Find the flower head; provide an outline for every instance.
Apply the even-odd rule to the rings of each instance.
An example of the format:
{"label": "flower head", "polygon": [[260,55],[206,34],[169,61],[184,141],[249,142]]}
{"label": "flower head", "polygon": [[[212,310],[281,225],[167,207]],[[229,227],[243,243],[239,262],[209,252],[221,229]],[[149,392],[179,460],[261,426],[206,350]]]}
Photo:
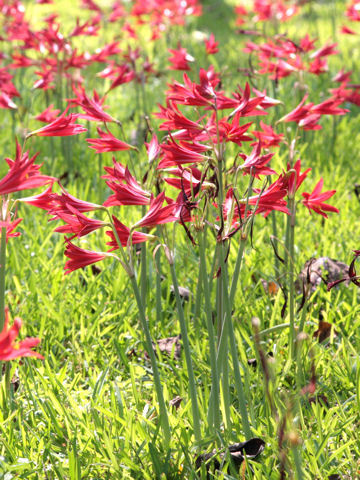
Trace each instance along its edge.
{"label": "flower head", "polygon": [[7,307],[5,307],[5,320],[4,327],[0,335],[0,361],[8,361],[22,357],[35,357],[41,359],[45,358],[38,353],[32,350],[32,348],[38,345],[41,339],[29,337],[15,344],[15,340],[18,334],[22,324],[21,318],[16,317],[12,326],[8,329],[9,317],[9,311]]}

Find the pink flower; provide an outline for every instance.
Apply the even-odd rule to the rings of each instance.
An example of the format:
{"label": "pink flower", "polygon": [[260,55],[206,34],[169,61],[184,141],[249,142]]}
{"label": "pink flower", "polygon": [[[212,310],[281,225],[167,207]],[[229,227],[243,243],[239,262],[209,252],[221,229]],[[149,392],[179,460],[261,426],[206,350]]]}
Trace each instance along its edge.
{"label": "pink flower", "polygon": [[165,197],[165,193],[161,192],[156,198],[152,198],[149,210],[144,217],[135,224],[134,227],[152,227],[161,224],[177,221],[178,219],[175,215],[175,210],[177,205],[173,203],[162,207]]}
{"label": "pink flower", "polygon": [[301,202],[311,211],[312,210],[326,218],[328,218],[326,212],[332,212],[339,213],[339,211],[336,207],[323,203],[335,194],[336,190],[327,191],[321,193],[323,185],[323,179],[320,179],[316,186],[311,194],[305,192],[301,194],[305,199]]}
{"label": "pink flower", "polygon": [[22,218],[18,218],[11,222],[10,219],[10,215],[9,215],[7,220],[5,221],[0,221],[0,232],[3,227],[7,228],[6,229],[6,242],[8,242],[8,239],[12,237],[17,237],[21,235],[21,233],[19,232],[14,232],[14,231],[18,225],[22,220]]}
{"label": "pink flower", "polygon": [[115,137],[109,132],[107,133],[99,128],[96,128],[101,138],[95,139],[97,138],[92,139],[92,138],[85,140],[91,145],[88,145],[98,153],[110,152],[127,150],[133,148],[132,146],[124,142],[119,140]]}
{"label": "pink flower", "polygon": [[124,177],[124,183],[116,181],[106,181],[106,183],[115,193],[108,198],[103,204],[105,207],[119,205],[144,205],[149,204],[150,200],[150,193],[143,190],[134,177],[130,173],[126,166]]}
{"label": "pink flower", "polygon": [[43,127],[28,134],[27,137],[28,138],[35,135],[40,136],[69,136],[79,134],[88,130],[81,125],[73,122],[78,116],[75,114],[70,114],[66,116],[68,109],[68,107],[62,114],[49,124]]}
{"label": "pink flower", "polygon": [[170,68],[172,70],[181,70],[186,71],[191,70],[191,67],[190,67],[188,62],[193,62],[194,58],[190,55],[188,53],[186,49],[182,47],[180,43],[178,43],[178,49],[169,49],[169,52],[173,55],[169,58],[169,62],[172,64]]}
{"label": "pink flower", "polygon": [[220,42],[216,42],[215,39],[214,34],[212,33],[207,41],[206,39],[205,41],[206,53],[209,54],[215,54],[219,51],[218,47],[218,43]]}
{"label": "pink flower", "polygon": [[8,328],[9,318],[9,311],[7,307],[5,307],[5,320],[4,327],[0,335],[0,361],[8,361],[22,357],[35,357],[43,360],[44,357],[31,349],[40,343],[40,339],[30,337],[17,343],[15,341],[21,327],[22,323],[21,319],[17,317],[14,320],[12,327]]}
{"label": "pink flower", "polygon": [[93,231],[102,228],[107,224],[105,222],[98,220],[89,218],[69,205],[68,204],[68,208],[71,213],[59,212],[57,213],[57,217],[64,221],[66,224],[58,227],[53,231],[63,233],[71,233],[75,234],[71,238],[77,237],[81,237],[87,235]]}
{"label": "pink flower", "polygon": [[45,123],[49,123],[54,121],[59,113],[60,113],[60,110],[56,109],[54,109],[54,106],[55,105],[51,104],[40,114],[35,117],[35,119]]}
{"label": "pink flower", "polygon": [[82,249],[74,245],[70,240],[66,239],[66,248],[64,253],[69,259],[65,264],[65,275],[66,275],[80,268],[82,268],[88,265],[96,263],[106,258],[109,254],[105,252],[96,252],[88,250]]}
{"label": "pink flower", "polygon": [[[128,243],[130,235],[130,229],[123,224],[114,216],[112,216],[116,230],[118,236],[122,246],[126,247]],[[131,243],[132,245],[141,243],[148,240],[154,236],[136,231],[132,231],[131,234]],[[109,250],[111,252],[119,248],[118,242],[114,233],[111,229],[110,231],[106,231],[106,234],[111,237],[111,241],[106,243],[108,245],[113,248]]]}
{"label": "pink flower", "polygon": [[23,153],[18,142],[16,140],[16,156],[14,161],[8,158],[5,159],[9,166],[10,167],[8,172],[0,181],[0,195],[3,195],[15,192],[39,187],[51,182],[51,183],[56,179],[49,176],[41,175],[39,171],[41,165],[35,164],[33,163],[38,155],[38,153],[29,159],[29,152]]}

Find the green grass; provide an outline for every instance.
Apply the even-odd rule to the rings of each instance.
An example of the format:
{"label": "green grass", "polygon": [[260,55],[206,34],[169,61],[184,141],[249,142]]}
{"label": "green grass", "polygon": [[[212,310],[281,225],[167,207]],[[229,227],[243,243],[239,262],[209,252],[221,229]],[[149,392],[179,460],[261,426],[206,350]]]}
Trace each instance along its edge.
{"label": "green grass", "polygon": [[[194,441],[188,380],[184,354],[177,360],[157,353],[172,432],[171,444],[163,446],[151,366],[144,354],[143,336],[131,284],[120,266],[108,259],[100,264],[101,273],[95,276],[89,268],[64,277],[63,237],[53,232],[55,222],[49,222],[46,213],[26,205],[20,206],[22,237],[9,240],[6,301],[13,316],[20,316],[24,323],[20,336],[39,336],[42,340],[39,348],[46,361],[27,359],[11,362],[11,375],[19,381],[10,397],[0,396],[0,476],[6,480],[13,479],[194,479],[207,477],[195,472],[195,459],[198,454],[245,440],[233,372],[229,372],[231,403],[231,424],[215,437],[205,425],[211,385],[210,364],[205,312],[195,306],[199,257],[197,248],[190,245],[180,226],[176,226],[176,250],[175,263],[179,284],[189,288],[192,293],[185,312],[198,390],[200,415],[203,427],[201,444]],[[257,460],[247,460],[244,478],[279,480],[281,450],[289,478],[325,479],[332,474],[354,479],[359,475],[360,443],[358,437],[360,417],[360,314],[359,289],[342,285],[328,293],[322,284],[308,302],[305,317],[306,338],[302,340],[297,363],[289,362],[288,327],[274,328],[289,321],[281,316],[283,297],[280,289],[275,296],[266,295],[259,279],[273,280],[275,276],[273,251],[269,239],[272,233],[271,219],[257,216],[254,227],[253,248],[248,243],[235,302],[233,320],[252,433],[266,442],[265,450]],[[336,188],[337,194],[331,199],[341,212],[325,221],[299,206],[295,238],[296,272],[311,257],[327,256],[346,262],[351,262],[351,250],[359,247],[360,203],[354,194],[354,184],[359,181],[359,107],[351,106],[351,113],[344,117],[323,119],[321,132],[305,132],[299,142],[303,168],[311,167],[314,175],[304,183],[306,191],[311,191],[321,175],[326,189]],[[103,165],[111,165],[111,153],[100,157],[89,150],[84,139],[97,134],[93,125],[90,135],[65,140],[42,138],[32,139],[27,146],[33,152],[41,150],[42,171],[57,176],[69,171],[66,187],[74,196],[94,202],[102,202],[109,193],[99,177]],[[196,67],[207,66],[202,43],[194,41],[193,31],[214,32],[222,50],[214,60],[225,71],[223,87],[227,92],[246,81],[236,69],[249,64],[242,50],[246,40],[234,34],[234,19],[229,3],[205,2],[203,17],[191,21],[190,26],[169,31],[167,47],[176,47],[178,35],[197,61]],[[31,93],[32,75],[16,73],[15,83],[23,95],[17,116],[1,109],[2,134],[0,140],[3,157],[14,157],[14,135],[38,125],[32,118],[46,107],[43,93]],[[162,252],[162,322],[156,317],[154,259],[148,254],[148,288],[146,309],[153,340],[178,335],[180,330],[176,306],[170,295],[171,274]],[[329,58],[330,72],[324,76],[306,78],[311,101],[315,103],[328,96],[332,76],[342,67],[355,70],[360,54],[355,38],[337,38],[343,57]],[[319,36],[322,44],[332,36],[332,2],[314,2],[311,18],[305,5],[303,15],[282,26],[289,35],[298,37],[308,31]],[[136,109],[134,88],[131,84],[118,89],[108,96],[109,112],[123,122],[127,138],[142,125]],[[276,96],[286,104],[267,118],[269,122],[294,108],[303,94],[292,90],[294,79],[290,77],[279,84]],[[164,103],[166,84],[174,75],[165,72],[146,88],[149,112],[155,111],[157,103]],[[321,311],[325,321],[332,323],[339,334],[321,345],[314,337]],[[310,382],[312,364],[316,374],[316,396],[325,395],[328,403],[309,402],[309,394],[301,395],[299,391]],[[164,69],[167,56],[165,40],[157,49],[149,49],[150,58]],[[60,9],[63,28],[73,27],[75,14],[71,2]],[[140,210],[121,207],[118,217],[128,225],[141,216]],[[92,234],[80,243],[85,248],[103,250],[103,237]],[[273,167],[280,171],[287,162],[287,151],[283,146],[273,159]],[[102,88],[92,66],[86,77],[86,89]],[[271,329],[255,345],[252,317],[260,318],[260,331]],[[261,367],[258,348],[266,357],[271,379],[268,384]],[[286,419],[286,433],[283,445],[279,449],[278,424]],[[285,239],[285,218],[277,214],[280,241]],[[141,163],[135,165],[135,173],[140,176],[146,160],[145,151],[141,146]],[[337,27],[343,23],[340,15],[345,3],[339,1],[333,3],[338,12]],[[169,401],[178,395],[184,399],[179,408],[169,407]],[[295,473],[295,458],[301,457],[303,477]],[[273,94],[263,78],[258,77],[255,84]],[[235,479],[240,475],[222,473],[216,478]],[[33,18],[38,18],[41,6],[32,6]],[[114,34],[109,24],[104,35],[109,40]],[[256,368],[246,364],[249,358],[257,358]],[[125,152],[116,157],[122,162],[128,162]],[[231,274],[235,258],[232,252],[229,261]],[[97,43],[91,38],[86,47]],[[219,23],[218,11],[224,12]]]}

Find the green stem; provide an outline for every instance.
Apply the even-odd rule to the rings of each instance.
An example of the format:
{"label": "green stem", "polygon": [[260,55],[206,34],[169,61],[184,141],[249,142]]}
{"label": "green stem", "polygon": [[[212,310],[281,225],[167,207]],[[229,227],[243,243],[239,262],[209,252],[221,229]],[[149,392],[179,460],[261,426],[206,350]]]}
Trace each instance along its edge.
{"label": "green stem", "polygon": [[169,444],[171,436],[170,428],[167,411],[164,399],[160,376],[155,355],[153,348],[152,340],[148,324],[148,321],[145,316],[144,309],[135,276],[130,276],[132,286],[136,300],[138,308],[141,325],[145,335],[146,345],[146,349],[150,359],[154,377],[155,387],[159,404],[160,414],[160,423],[161,423],[164,435],[165,444]]}
{"label": "green stem", "polygon": [[145,315],[145,310],[132,266],[128,263],[125,252],[120,240],[109,210],[105,209],[109,217],[112,228],[120,250],[123,264],[130,278],[138,309],[141,325],[145,335],[145,345],[152,367],[157,398],[159,403],[160,417],[160,422],[163,430],[165,445],[168,445],[171,439],[171,433],[166,406],[164,399],[160,376],[155,355],[151,336],[147,319]]}
{"label": "green stem", "polygon": [[299,453],[299,446],[297,445],[292,447],[292,451],[293,453],[295,466],[296,474],[296,479],[299,480],[303,480],[304,478],[302,467],[301,456]]}
{"label": "green stem", "polygon": [[6,227],[2,227],[1,230],[0,256],[0,333],[3,330],[5,322],[5,283],[6,261]]}
{"label": "green stem", "polygon": [[204,306],[206,315],[207,325],[207,329],[209,337],[210,362],[212,377],[212,384],[213,400],[211,406],[209,404],[208,417],[208,421],[210,425],[210,417],[211,417],[215,430],[219,431],[220,426],[219,393],[219,378],[216,359],[216,345],[215,334],[212,316],[211,305],[211,301],[208,278],[206,266],[205,249],[205,229],[204,232],[199,232],[198,238],[199,242],[200,269],[205,302]]}
{"label": "green stem", "polygon": [[228,289],[228,275],[227,266],[224,262],[222,269],[224,272],[224,294],[226,314],[226,322],[227,322],[231,353],[233,362],[233,366],[235,378],[235,384],[237,392],[242,423],[246,439],[249,440],[252,436],[246,405],[246,401],[239,365],[238,351],[236,343],[235,334],[232,321],[231,309],[229,300]]}
{"label": "green stem", "polygon": [[179,288],[177,279],[173,259],[169,261],[176,301],[179,318],[181,332],[187,368],[189,380],[189,384],[191,403],[193,416],[194,432],[196,442],[200,442],[201,438],[201,434],[199,410],[198,406],[197,397],[195,378],[192,364],[190,348],[187,329],[182,303],[179,292]]}
{"label": "green stem", "polygon": [[288,246],[289,256],[289,321],[290,325],[289,334],[289,339],[291,358],[294,359],[295,351],[295,297],[294,274],[294,253],[295,231],[296,209],[296,204],[294,198],[289,198],[289,204],[290,214],[288,219],[289,227],[289,242]]}
{"label": "green stem", "polygon": [[[158,249],[155,255],[156,273],[156,316],[157,324],[160,325],[162,324],[162,303],[161,280],[161,269],[160,254],[160,250]],[[158,237],[160,237],[160,228],[158,225],[157,230]]]}

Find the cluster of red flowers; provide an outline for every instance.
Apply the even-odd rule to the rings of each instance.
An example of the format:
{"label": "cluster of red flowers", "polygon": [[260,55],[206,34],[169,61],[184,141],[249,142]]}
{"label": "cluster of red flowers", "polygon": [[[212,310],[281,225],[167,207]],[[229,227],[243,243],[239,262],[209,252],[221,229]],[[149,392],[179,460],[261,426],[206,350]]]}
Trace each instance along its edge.
{"label": "cluster of red flowers", "polygon": [[[148,41],[156,41],[170,26],[183,24],[186,17],[200,15],[201,7],[197,0],[154,0],[146,2],[134,1],[125,8],[123,2],[115,1],[109,11],[91,0],[82,0],[82,7],[89,10],[92,16],[82,24],[77,17],[75,26],[70,33],[64,33],[55,13],[44,19],[45,27],[41,29],[34,29],[26,18],[26,7],[18,0],[0,1],[0,8],[4,21],[4,27],[1,39],[11,44],[12,63],[8,64],[6,55],[0,54],[0,108],[17,108],[13,98],[21,96],[12,82],[13,76],[9,73],[9,69],[26,69],[33,68],[36,76],[32,88],[45,90],[54,89],[59,76],[64,76],[71,85],[78,85],[84,82],[81,72],[90,65],[106,63],[106,67],[98,72],[99,77],[110,80],[109,90],[133,80],[140,82],[146,81],[147,77],[156,73],[142,49],[128,47],[127,51],[122,51],[118,40],[114,40],[91,53],[86,51],[80,53],[73,40],[81,36],[99,36],[101,21],[117,22],[123,33],[124,39],[137,41],[137,31],[144,24],[151,26],[151,37]],[[52,3],[47,0],[36,3]]]}
{"label": "cluster of red flowers", "polygon": [[299,12],[298,2],[286,0],[253,0],[252,5],[248,9],[242,5],[235,6],[236,20],[236,24],[241,25],[248,21],[257,22],[262,22],[272,20],[284,22],[291,18]]}
{"label": "cluster of red flowers", "polygon": [[271,79],[277,80],[298,72],[307,72],[318,75],[328,71],[327,57],[339,53],[336,49],[337,43],[327,44],[315,50],[315,45],[316,39],[311,39],[308,34],[296,43],[285,37],[275,37],[262,44],[257,44],[251,41],[247,42],[244,52],[256,54],[259,60],[259,74],[269,74]]}

